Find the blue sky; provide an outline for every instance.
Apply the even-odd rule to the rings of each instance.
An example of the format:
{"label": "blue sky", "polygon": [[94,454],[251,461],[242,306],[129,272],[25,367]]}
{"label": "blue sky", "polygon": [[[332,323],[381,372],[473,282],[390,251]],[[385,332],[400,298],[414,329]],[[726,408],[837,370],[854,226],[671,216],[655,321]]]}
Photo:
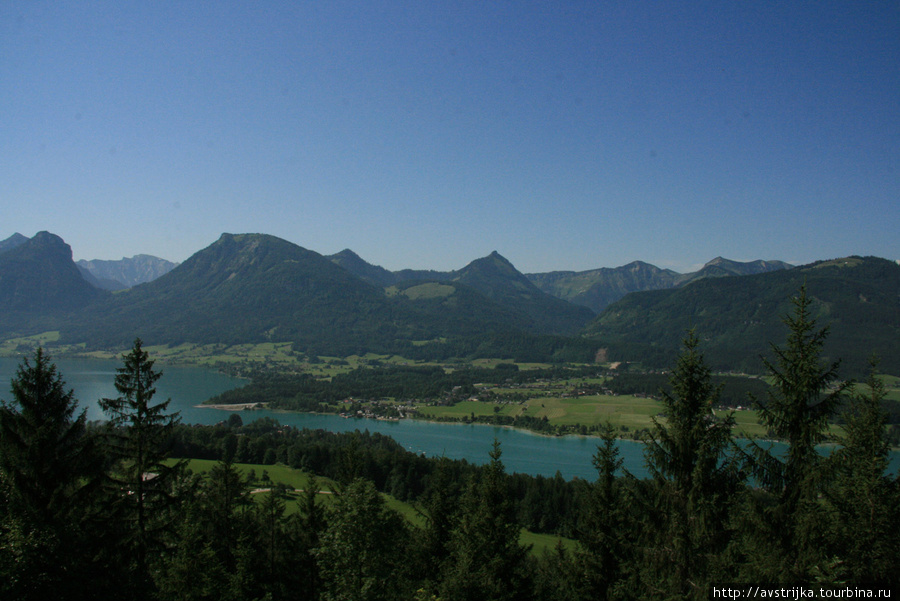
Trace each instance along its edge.
{"label": "blue sky", "polygon": [[738,260],[777,259],[800,263],[858,253],[900,260],[900,5],[896,2],[341,2],[5,2],[0,8],[0,237],[50,230],[71,244],[76,259],[115,259],[144,252],[180,262],[225,233],[270,233],[326,255],[350,247],[369,262],[392,268],[455,269],[496,249],[524,272],[614,267],[636,259],[686,272],[719,255]]}

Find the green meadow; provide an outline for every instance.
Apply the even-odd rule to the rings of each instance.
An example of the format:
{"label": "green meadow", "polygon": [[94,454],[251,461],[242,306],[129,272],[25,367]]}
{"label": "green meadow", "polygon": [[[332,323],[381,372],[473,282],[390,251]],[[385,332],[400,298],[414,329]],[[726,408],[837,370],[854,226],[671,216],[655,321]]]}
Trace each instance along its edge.
{"label": "green meadow", "polygon": [[[650,429],[653,425],[653,417],[664,424],[665,418],[660,414],[664,407],[658,400],[628,395],[613,396],[599,395],[578,397],[567,397],[551,396],[531,398],[523,403],[499,403],[472,401],[464,401],[452,406],[421,406],[418,413],[426,419],[464,418],[474,416],[486,417],[496,414],[513,417],[528,415],[537,418],[546,417],[551,425],[601,425],[608,423],[625,435],[643,429]],[[757,412],[752,410],[734,411],[735,423],[735,433],[740,436],[763,436],[766,430],[759,425]],[[725,415],[725,411],[716,411],[720,415]]]}
{"label": "green meadow", "polygon": [[[278,484],[283,484],[295,491],[288,494],[285,506],[287,515],[299,511],[300,492],[308,488],[311,476],[307,472],[279,464],[271,465],[234,463],[234,468],[246,479],[251,473],[255,478],[250,484],[253,490],[260,491],[251,495],[254,500],[260,499],[265,490]],[[520,540],[521,544],[530,545],[532,554],[542,554],[553,550],[558,543],[572,551],[578,544],[573,540],[553,535],[533,533],[523,528]],[[415,506],[382,493],[388,507],[402,515],[412,526],[419,528],[424,527],[426,520]],[[340,491],[339,485],[330,479],[317,477],[317,484],[320,490],[319,501],[323,506],[330,506],[334,501],[334,491]],[[213,460],[191,459],[187,461],[187,468],[196,474],[206,474],[219,462]],[[170,459],[168,463],[173,464],[178,460]],[[268,480],[263,479],[264,475],[268,476]]]}

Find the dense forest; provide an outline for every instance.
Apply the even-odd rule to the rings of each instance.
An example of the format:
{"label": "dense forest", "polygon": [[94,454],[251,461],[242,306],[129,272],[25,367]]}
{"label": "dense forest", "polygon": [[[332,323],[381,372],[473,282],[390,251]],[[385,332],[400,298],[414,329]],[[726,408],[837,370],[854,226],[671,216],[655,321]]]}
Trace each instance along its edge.
{"label": "dense forest", "polygon": [[[109,421],[90,425],[50,358],[41,349],[24,361],[12,382],[12,400],[0,404],[0,596],[5,599],[500,599],[706,599],[715,584],[766,583],[781,586],[836,586],[854,596],[867,585],[900,585],[900,480],[887,472],[885,393],[875,359],[865,388],[841,378],[839,364],[822,358],[827,329],[818,327],[803,289],[785,319],[790,334],[766,364],[771,384],[757,404],[763,425],[790,445],[785,455],[773,455],[761,441],[738,447],[731,436],[732,419],[711,410],[720,404],[719,390],[693,331],[688,331],[666,389],[659,393],[666,411],[645,439],[645,458],[651,477],[639,480],[623,469],[612,428],[602,430],[593,462],[598,474],[594,482],[506,474],[497,443],[483,466],[409,454],[388,437],[363,433],[339,434],[282,427],[271,420],[244,424],[238,414],[219,426],[183,426],[153,394],[160,375],[138,339],[114,379],[118,397],[100,400]],[[234,462],[291,465],[339,483],[331,502],[323,504],[315,479],[300,495],[298,511],[288,513],[285,490],[277,486],[253,499]],[[519,541],[521,528],[561,535],[576,542],[538,556]],[[815,451],[829,422],[840,412],[845,425],[840,447],[826,457]],[[380,491],[413,504],[422,512],[422,526],[412,525],[388,506]],[[209,458],[220,462],[207,476],[192,475],[178,458]]]}
{"label": "dense forest", "polygon": [[523,383],[549,379],[595,376],[598,370],[594,367],[559,367],[521,371],[515,364],[501,363],[492,368],[467,367],[447,372],[440,366],[389,366],[361,367],[347,373],[338,374],[330,379],[318,379],[308,373],[294,374],[276,373],[266,370],[257,370],[250,374],[251,383],[243,387],[224,392],[208,400],[212,404],[238,404],[256,402],[264,402],[277,409],[308,411],[329,411],[329,405],[348,398],[377,399],[387,397],[401,400],[440,401],[455,390],[457,398],[477,394],[479,386],[503,384],[509,382]]}

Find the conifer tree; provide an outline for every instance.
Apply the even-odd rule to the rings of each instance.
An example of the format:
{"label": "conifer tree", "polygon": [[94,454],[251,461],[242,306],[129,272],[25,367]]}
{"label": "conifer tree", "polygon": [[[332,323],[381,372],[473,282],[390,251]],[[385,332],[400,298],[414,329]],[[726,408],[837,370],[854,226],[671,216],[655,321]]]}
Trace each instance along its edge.
{"label": "conifer tree", "polygon": [[237,567],[237,553],[243,530],[242,514],[251,506],[250,492],[238,471],[230,461],[221,461],[212,467],[201,491],[202,504],[204,511],[203,519],[208,529],[207,535],[213,542],[213,546],[228,571],[233,573]]}
{"label": "conifer tree", "polygon": [[665,419],[664,423],[653,418],[654,427],[645,450],[646,462],[655,484],[657,496],[654,508],[662,525],[649,558],[650,577],[665,596],[680,598],[702,598],[706,596],[711,563],[727,542],[726,524],[731,497],[735,489],[733,463],[725,456],[731,444],[731,432],[734,422],[732,415],[720,418],[713,413],[720,391],[712,382],[711,374],[699,349],[699,341],[695,331],[690,330],[683,342],[684,347],[670,381],[672,392],[662,391]]}
{"label": "conifer tree", "polygon": [[798,296],[792,299],[795,311],[783,319],[789,330],[785,346],[772,345],[775,361],[763,359],[773,382],[766,404],[757,403],[761,422],[772,436],[785,441],[788,446],[784,458],[755,442],[749,445],[751,460],[748,465],[757,481],[774,496],[774,503],[752,518],[754,523],[743,530],[752,542],[746,548],[753,577],[782,582],[796,582],[809,579],[815,567],[823,568],[825,517],[818,499],[822,482],[821,458],[815,446],[823,441],[829,419],[835,412],[842,395],[852,383],[838,380],[839,361],[823,364],[822,355],[829,328],[818,328],[812,313],[812,303],[803,285]]}
{"label": "conifer tree", "polygon": [[86,427],[84,410],[77,414],[77,402],[48,356],[38,347],[32,364],[26,357],[11,383],[12,402],[0,402],[0,559],[0,597],[23,599],[76,599],[84,590],[78,586],[80,578],[91,578],[90,556],[84,556],[91,543],[85,525],[93,510],[100,471],[100,459]]}
{"label": "conifer tree", "polygon": [[585,582],[585,574],[583,566],[575,554],[568,551],[560,539],[552,550],[541,555],[538,559],[534,574],[535,601],[576,601],[580,599],[593,601],[606,598],[595,596],[589,592],[590,587]]}
{"label": "conifer tree", "polygon": [[232,585],[231,576],[215,548],[214,539],[210,538],[205,518],[205,511],[197,498],[185,505],[178,529],[177,546],[172,552],[164,556],[154,572],[154,581],[158,591],[157,595],[159,599],[169,601],[197,601],[213,599],[220,601],[237,601],[241,598]]}
{"label": "conifer tree", "polygon": [[285,558],[287,547],[286,523],[284,493],[276,489],[271,489],[265,493],[261,502],[256,505],[255,510],[257,524],[256,537],[263,563],[263,587],[274,598],[283,598],[285,592],[280,575],[291,569]]}
{"label": "conifer tree", "polygon": [[827,491],[826,496],[834,512],[831,522],[833,527],[833,551],[841,561],[840,572],[852,582],[894,584],[900,583],[900,543],[896,535],[900,522],[900,492],[897,481],[887,476],[889,447],[886,437],[887,415],[880,405],[886,395],[885,386],[877,371],[878,359],[873,357],[871,361],[871,369],[864,392],[855,392],[849,409],[844,414],[844,434],[839,441],[842,446],[831,455],[829,462],[834,472],[834,483]]}
{"label": "conifer tree", "polygon": [[531,585],[527,563],[529,547],[519,544],[520,527],[517,522],[501,456],[500,443],[495,439],[489,462],[471,482],[461,501],[461,518],[451,537],[447,574],[443,584],[441,598],[449,601],[490,599],[496,601],[525,599],[530,595]]}
{"label": "conifer tree", "polygon": [[593,458],[598,477],[588,492],[586,505],[579,529],[578,539],[582,547],[580,558],[584,575],[585,598],[601,600],[613,598],[612,590],[622,577],[627,559],[626,542],[626,496],[623,483],[617,478],[617,474],[622,468],[624,461],[620,456],[614,429],[608,422],[600,431],[601,441]]}
{"label": "conifer tree", "polygon": [[328,525],[321,537],[317,557],[323,583],[322,598],[328,601],[374,601],[402,598],[409,575],[405,573],[409,535],[402,517],[387,506],[372,482],[358,478],[349,484],[338,497],[328,517]]}
{"label": "conifer tree", "polygon": [[177,500],[175,493],[177,480],[184,464],[166,465],[168,454],[165,445],[171,432],[179,420],[178,414],[167,414],[169,400],[154,404],[155,385],[163,373],[153,369],[154,363],[142,348],[142,341],[137,338],[130,352],[123,357],[123,367],[117,369],[115,385],[120,397],[100,399],[99,404],[109,417],[111,451],[117,460],[113,475],[115,506],[125,525],[125,535],[129,540],[137,577],[146,581],[148,558],[162,547],[172,521],[171,511]]}
{"label": "conifer tree", "polygon": [[[248,508],[251,504],[249,491],[238,470],[229,462],[221,462],[213,466],[203,479],[199,478],[191,488],[190,499],[182,508],[175,530],[174,548],[165,553],[153,567],[153,577],[162,599],[221,599],[225,601],[259,597],[265,570],[262,553],[250,542],[260,542],[262,537],[253,529]],[[197,570],[202,571],[200,575],[192,573]]]}
{"label": "conifer tree", "polygon": [[10,487],[10,508],[43,523],[66,522],[71,512],[79,509],[81,498],[95,482],[98,462],[92,440],[87,436],[85,410],[74,416],[78,405],[72,390],[65,391],[65,384],[56,367],[39,347],[31,364],[26,357],[11,384],[13,403],[0,402],[0,469]]}
{"label": "conifer tree", "polygon": [[457,522],[458,503],[459,497],[456,481],[450,472],[449,459],[441,457],[429,478],[428,484],[422,499],[422,507],[419,511],[426,522],[418,542],[417,548],[419,552],[418,562],[425,581],[423,585],[425,591],[435,593],[441,571],[443,570],[450,553],[450,542],[453,529]]}
{"label": "conifer tree", "polygon": [[302,599],[318,599],[321,588],[321,580],[316,560],[315,551],[319,546],[320,538],[326,527],[325,509],[318,501],[320,490],[318,479],[311,474],[299,502],[299,512],[295,514],[289,525],[290,540],[294,550],[291,555],[294,583],[293,587]]}

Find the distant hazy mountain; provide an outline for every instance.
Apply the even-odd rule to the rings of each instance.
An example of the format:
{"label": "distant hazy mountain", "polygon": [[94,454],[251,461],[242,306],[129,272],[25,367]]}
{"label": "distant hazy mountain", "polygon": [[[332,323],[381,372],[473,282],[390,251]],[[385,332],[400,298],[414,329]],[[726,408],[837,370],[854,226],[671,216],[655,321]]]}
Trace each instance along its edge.
{"label": "distant hazy mountain", "polygon": [[443,272],[431,270],[417,270],[407,269],[396,272],[392,272],[381,267],[367,263],[355,253],[348,248],[338,253],[327,257],[333,262],[373,285],[384,287],[412,280],[421,280],[442,281],[452,279],[454,272]]}
{"label": "distant hazy mountain", "polygon": [[758,260],[750,262],[739,262],[717,257],[707,263],[699,271],[685,274],[678,279],[677,284],[682,285],[698,279],[709,277],[742,276],[789,269],[794,266],[781,261],[770,261]]}
{"label": "distant hazy mountain", "polygon": [[697,272],[682,274],[638,261],[616,268],[603,268],[579,272],[566,271],[532,274],[526,274],[527,278],[543,291],[574,304],[585,306],[598,313],[631,292],[666,289],[684,285],[698,279],[739,275],[747,275],[791,268],[789,264],[779,261],[756,261],[743,263],[716,257]]}
{"label": "distant hazy mountain", "polygon": [[5,240],[0,241],[0,254],[1,254],[26,242],[30,239],[20,233],[16,233],[11,236]]}
{"label": "distant hazy mountain", "polygon": [[115,280],[103,279],[102,280],[96,277],[91,271],[76,263],[76,266],[84,279],[89,283],[96,288],[108,291],[115,291],[127,288],[124,284]]}
{"label": "distant hazy mountain", "polygon": [[18,314],[38,316],[49,316],[83,307],[101,297],[102,293],[84,280],[72,259],[72,250],[60,237],[46,232],[40,232],[33,237],[18,244],[0,254],[0,311],[8,324],[12,320],[11,313]]}
{"label": "distant hazy mountain", "polygon": [[100,287],[110,290],[129,288],[137,285],[155,280],[175,268],[179,264],[149,255],[140,254],[133,257],[119,260],[81,260],[76,263],[80,268],[88,272],[93,276]]}
{"label": "distant hazy mountain", "polygon": [[632,292],[638,291],[670,288],[676,285],[680,275],[673,271],[659,268],[639,260],[617,268],[603,268],[580,272],[560,271],[538,274],[527,274],[526,277],[542,290],[558,298],[590,308],[596,312],[602,311],[605,307]]}
{"label": "distant hazy mountain", "polygon": [[791,299],[805,283],[819,326],[828,326],[830,330],[825,349],[830,359],[843,359],[846,375],[860,375],[866,371],[868,357],[875,351],[882,359],[881,368],[888,373],[900,373],[900,265],[886,259],[849,257],[844,259],[819,262],[804,266],[739,277],[707,277],[677,288],[633,293],[608,307],[584,330],[584,335],[608,349],[611,360],[638,361],[653,367],[672,366],[687,328],[695,328],[709,363],[716,369],[737,369],[757,372],[762,368],[759,356],[770,354],[770,343],[783,344],[787,330],[780,319],[792,311]]}
{"label": "distant hazy mountain", "polygon": [[392,272],[366,262],[349,249],[327,258],[374,285],[387,286],[413,281],[458,282],[479,292],[489,299],[515,312],[528,316],[533,323],[533,330],[556,334],[571,334],[576,332],[594,316],[593,312],[559,299],[541,290],[507,260],[495,251],[486,257],[473,261],[461,269],[449,272],[417,270],[407,270]]}

